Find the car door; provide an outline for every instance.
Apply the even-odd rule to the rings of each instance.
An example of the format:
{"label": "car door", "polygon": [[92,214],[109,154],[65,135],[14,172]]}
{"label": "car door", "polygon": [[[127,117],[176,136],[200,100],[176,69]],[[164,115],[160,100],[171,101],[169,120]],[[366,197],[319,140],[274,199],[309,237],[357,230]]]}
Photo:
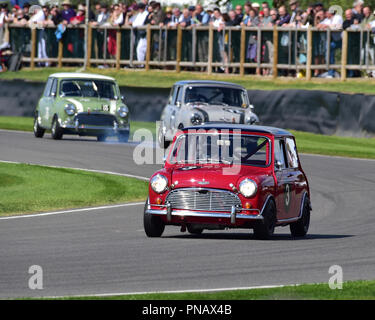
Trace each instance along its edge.
{"label": "car door", "polygon": [[305,178],[303,173],[300,169],[299,160],[296,148],[296,144],[293,137],[287,137],[285,140],[285,147],[288,170],[287,176],[292,186],[292,191],[291,195],[292,197],[290,214],[288,216],[289,218],[298,217],[300,213],[301,202],[306,183]]}
{"label": "car door", "polygon": [[178,128],[179,123],[178,123],[180,108],[181,110],[182,100],[183,90],[183,86],[176,86],[176,92],[173,104],[171,104],[170,121],[170,128],[171,128],[173,132],[173,137],[176,133]]}
{"label": "car door", "polygon": [[275,157],[275,173],[277,181],[276,199],[277,211],[277,217],[279,221],[291,218],[295,216],[295,208],[293,204],[294,200],[293,194],[295,189],[294,176],[291,172],[290,168],[288,167],[288,163],[286,149],[285,147],[286,143],[284,138],[275,138],[275,149],[274,153]]}
{"label": "car door", "polygon": [[39,102],[39,106],[38,110],[41,123],[40,123],[42,127],[48,127],[49,123],[49,114],[48,112],[51,101],[50,96],[53,83],[55,79],[53,78],[48,78],[43,95],[40,100]]}
{"label": "car door", "polygon": [[173,86],[170,93],[167,103],[163,111],[161,116],[161,120],[166,128],[166,132],[167,136],[168,136],[172,135],[171,128],[171,120],[172,106],[175,100],[176,96],[176,86]]}
{"label": "car door", "polygon": [[54,78],[50,93],[49,98],[50,99],[47,107],[48,118],[50,119],[49,123],[51,124],[52,123],[52,119],[55,113],[59,113],[58,112],[56,104],[57,90],[58,80]]}

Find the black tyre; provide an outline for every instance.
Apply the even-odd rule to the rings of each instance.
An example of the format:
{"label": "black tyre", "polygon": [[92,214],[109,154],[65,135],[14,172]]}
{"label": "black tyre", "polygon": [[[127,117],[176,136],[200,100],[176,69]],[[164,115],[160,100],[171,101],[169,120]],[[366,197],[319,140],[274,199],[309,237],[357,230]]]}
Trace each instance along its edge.
{"label": "black tyre", "polygon": [[128,142],[129,138],[129,132],[125,132],[123,133],[119,133],[118,136],[118,141],[124,143]]}
{"label": "black tyre", "polygon": [[106,140],[106,136],[104,135],[98,135],[97,137],[97,141],[101,142],[105,142]]}
{"label": "black tyre", "polygon": [[38,138],[42,138],[44,135],[45,131],[46,130],[40,127],[37,119],[38,119],[37,115],[34,120],[34,125],[33,129],[34,133],[34,136]]}
{"label": "black tyre", "polygon": [[254,229],[254,235],[256,239],[263,240],[267,240],[271,238],[274,232],[274,231],[276,224],[276,207],[274,201],[271,200],[267,205],[263,213],[263,220],[258,222],[255,226]]}
{"label": "black tyre", "polygon": [[190,234],[198,235],[202,234],[203,230],[203,228],[190,224],[188,226],[187,224],[187,229]]}
{"label": "black tyre", "polygon": [[292,236],[295,237],[302,237],[306,236],[307,233],[309,228],[310,222],[310,209],[309,200],[306,198],[304,202],[302,215],[300,219],[295,222],[290,224],[290,231]]}
{"label": "black tyre", "polygon": [[160,217],[152,215],[153,214],[146,213],[146,211],[148,204],[148,200],[145,205],[144,212],[144,228],[145,232],[148,237],[161,237],[164,231],[165,227],[165,225],[163,221],[162,221]]}
{"label": "black tyre", "polygon": [[162,126],[160,126],[158,133],[158,143],[160,147],[160,148],[165,149],[167,149],[170,143],[170,141],[165,140],[165,137],[162,132]]}
{"label": "black tyre", "polygon": [[54,117],[51,128],[51,135],[54,140],[61,140],[63,136],[63,129],[61,128],[59,123],[57,117]]}

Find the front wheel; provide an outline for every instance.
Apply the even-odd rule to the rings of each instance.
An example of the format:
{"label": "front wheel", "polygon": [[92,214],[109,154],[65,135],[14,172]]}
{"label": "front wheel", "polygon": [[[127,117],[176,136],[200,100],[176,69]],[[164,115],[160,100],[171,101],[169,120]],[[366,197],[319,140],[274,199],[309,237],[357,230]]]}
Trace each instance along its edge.
{"label": "front wheel", "polygon": [[270,201],[267,205],[267,206],[263,213],[263,220],[258,222],[255,226],[254,229],[254,234],[256,239],[263,240],[267,240],[271,238],[274,232],[274,231],[276,224],[276,207],[274,202]]}
{"label": "front wheel", "polygon": [[33,132],[34,130],[34,136],[38,138],[42,138],[44,136],[45,130],[46,129],[41,128],[39,125],[38,121],[38,117],[36,116],[34,120],[34,125],[33,130],[34,128]]}
{"label": "front wheel", "polygon": [[203,228],[197,226],[192,224],[188,224],[190,225],[187,225],[187,229],[189,233],[194,235],[198,235],[202,234],[203,230]]}
{"label": "front wheel", "polygon": [[63,129],[61,128],[59,123],[57,117],[54,117],[51,128],[51,134],[53,139],[56,140],[61,140],[63,136]]}
{"label": "front wheel", "polygon": [[290,228],[291,234],[294,237],[302,237],[306,236],[307,233],[309,228],[310,222],[310,207],[308,199],[305,199],[303,207],[303,210],[301,218],[295,222],[290,224]]}
{"label": "front wheel", "polygon": [[145,205],[144,212],[144,228],[145,232],[148,237],[160,237],[163,233],[165,228],[165,224],[164,223],[161,219],[160,217],[152,215],[152,214],[146,212],[148,205],[148,200]]}

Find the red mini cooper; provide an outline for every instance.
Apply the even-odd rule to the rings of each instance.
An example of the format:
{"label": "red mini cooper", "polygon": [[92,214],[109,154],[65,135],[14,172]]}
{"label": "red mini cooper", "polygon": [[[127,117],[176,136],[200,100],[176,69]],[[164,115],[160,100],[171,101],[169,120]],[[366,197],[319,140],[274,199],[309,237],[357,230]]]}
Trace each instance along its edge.
{"label": "red mini cooper", "polygon": [[149,197],[146,203],[144,213],[144,227],[147,237],[158,237],[162,235],[166,225],[181,226],[182,233],[187,230],[192,234],[201,234],[204,229],[217,230],[228,228],[249,228],[254,230],[255,239],[268,239],[273,235],[275,227],[289,225],[293,237],[304,237],[309,229],[311,207],[309,185],[299,160],[294,136],[285,130],[271,127],[218,123],[211,123],[183,129],[175,136],[163,169],[159,170],[150,178],[149,189]]}

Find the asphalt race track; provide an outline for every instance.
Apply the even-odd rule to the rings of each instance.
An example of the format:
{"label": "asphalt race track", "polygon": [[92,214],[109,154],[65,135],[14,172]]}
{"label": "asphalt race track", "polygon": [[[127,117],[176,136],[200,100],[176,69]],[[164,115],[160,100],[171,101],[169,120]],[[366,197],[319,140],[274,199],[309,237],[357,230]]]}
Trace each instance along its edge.
{"label": "asphalt race track", "polygon": [[[301,160],[310,182],[313,210],[310,230],[307,239],[291,239],[288,228],[278,228],[273,241],[256,241],[247,230],[206,231],[200,236],[192,236],[186,233],[181,233],[177,227],[168,227],[161,239],[151,239],[144,236],[142,219],[143,204],[118,208],[0,220],[0,297],[56,296],[200,289],[228,288],[318,282],[327,282],[330,276],[328,270],[331,265],[339,265],[343,268],[344,280],[375,279],[375,161],[301,155]],[[135,144],[99,143],[93,140],[75,138],[59,141],[52,141],[48,133],[44,139],[35,139],[31,133],[0,131],[0,160],[15,161],[50,165],[103,170],[149,177],[160,165],[135,165],[132,156]],[[32,290],[27,286],[30,276],[28,272],[30,265],[40,265],[43,269],[43,290]]]}

